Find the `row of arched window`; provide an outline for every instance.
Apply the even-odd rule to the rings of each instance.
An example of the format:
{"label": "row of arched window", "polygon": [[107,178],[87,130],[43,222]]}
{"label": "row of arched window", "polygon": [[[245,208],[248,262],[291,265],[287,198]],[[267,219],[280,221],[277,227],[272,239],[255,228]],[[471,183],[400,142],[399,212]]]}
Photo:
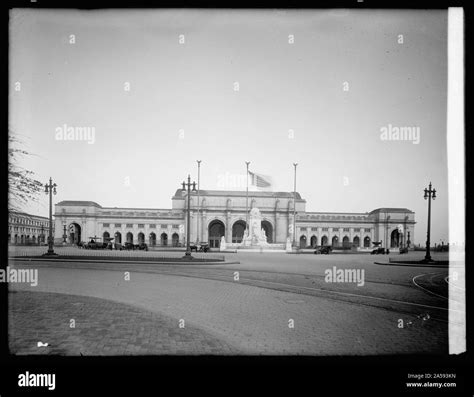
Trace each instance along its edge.
{"label": "row of arched window", "polygon": [[[145,243],[151,246],[157,246],[157,237],[154,232],[150,233],[148,237],[148,241],[146,241],[144,233],[141,232],[137,234],[136,244]],[[132,232],[127,232],[124,237],[124,239],[122,242],[122,233],[117,231],[113,236],[113,242],[120,244],[127,242],[131,243],[135,243],[134,236]],[[159,245],[164,246],[169,246],[169,238],[167,233],[163,232],[160,236]],[[173,233],[171,236],[171,246],[175,247],[180,246],[180,239],[178,233]],[[110,233],[106,230],[103,234],[103,240],[104,242],[108,241],[111,237]]]}
{"label": "row of arched window", "polygon": [[[351,242],[348,236],[344,236],[342,240],[342,245],[339,241],[338,236],[333,236],[332,240],[330,245],[334,247],[348,247],[355,246],[360,247],[360,240],[359,236],[355,236]],[[310,239],[309,244],[310,247],[314,247],[318,246],[318,240],[317,236],[313,235]],[[300,238],[300,247],[303,248],[308,246],[307,236],[303,235]],[[324,246],[329,246],[329,241],[328,236],[323,235],[319,245]],[[367,235],[363,240],[363,247],[369,248],[371,244],[371,239]]]}

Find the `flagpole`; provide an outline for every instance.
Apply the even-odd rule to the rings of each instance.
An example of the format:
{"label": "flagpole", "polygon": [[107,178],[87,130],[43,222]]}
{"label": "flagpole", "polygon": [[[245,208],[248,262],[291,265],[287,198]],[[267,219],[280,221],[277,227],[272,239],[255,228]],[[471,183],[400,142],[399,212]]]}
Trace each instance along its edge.
{"label": "flagpole", "polygon": [[200,166],[201,160],[196,160],[198,165],[198,183],[197,202],[197,226],[196,243],[199,243],[200,239],[200,229],[199,225],[200,215]]}
{"label": "flagpole", "polygon": [[296,247],[296,168],[298,164],[299,163],[293,163],[294,167],[294,191],[293,210],[293,246]]}
{"label": "flagpole", "polygon": [[247,236],[248,234],[248,229],[249,231],[248,222],[248,182],[249,166],[250,162],[246,161],[247,174],[246,181],[247,181],[246,185],[246,224]]}

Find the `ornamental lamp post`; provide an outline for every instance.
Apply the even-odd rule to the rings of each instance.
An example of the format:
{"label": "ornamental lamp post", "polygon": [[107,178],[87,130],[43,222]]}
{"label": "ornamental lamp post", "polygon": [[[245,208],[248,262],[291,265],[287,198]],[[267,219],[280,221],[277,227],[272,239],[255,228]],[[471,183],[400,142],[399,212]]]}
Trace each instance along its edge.
{"label": "ornamental lamp post", "polygon": [[429,201],[428,202],[428,216],[427,231],[426,252],[425,258],[422,262],[432,262],[432,259],[430,253],[430,234],[431,212],[431,200],[436,198],[436,190],[432,188],[432,184],[430,181],[429,185],[429,189],[425,188],[424,191],[424,199]]}
{"label": "ornamental lamp post", "polygon": [[190,214],[191,208],[190,210],[190,205],[191,185],[193,190],[191,191],[196,192],[196,182],[191,183],[191,179],[189,174],[188,176],[188,182],[182,182],[182,193],[185,194],[187,193],[187,215],[186,238],[186,251],[185,255],[182,259],[194,259],[191,255],[190,246]]}
{"label": "ornamental lamp post", "polygon": [[56,187],[57,187],[56,183],[52,184],[52,178],[50,178],[49,183],[45,184],[45,194],[49,194],[49,227],[48,246],[48,250],[46,254],[43,255],[51,256],[55,256],[58,255],[54,252],[53,243],[54,245],[53,235],[53,231],[52,208],[52,194],[56,195]]}
{"label": "ornamental lamp post", "polygon": [[66,223],[63,223],[63,245],[67,244],[66,243],[67,236],[66,229]]}
{"label": "ornamental lamp post", "polygon": [[248,193],[248,182],[249,170],[249,166],[250,162],[249,161],[245,161],[246,167],[246,226],[247,236],[248,238],[250,234],[249,231],[249,223],[248,204],[248,198],[249,200]]}

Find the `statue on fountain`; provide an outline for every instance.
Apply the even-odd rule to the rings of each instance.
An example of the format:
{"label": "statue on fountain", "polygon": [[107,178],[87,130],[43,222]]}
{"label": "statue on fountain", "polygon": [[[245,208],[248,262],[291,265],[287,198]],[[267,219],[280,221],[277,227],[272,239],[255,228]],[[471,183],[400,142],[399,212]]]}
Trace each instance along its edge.
{"label": "statue on fountain", "polygon": [[265,231],[261,226],[262,218],[261,214],[258,208],[254,207],[250,212],[250,228],[245,230],[241,245],[241,247],[261,247],[268,246],[267,237]]}

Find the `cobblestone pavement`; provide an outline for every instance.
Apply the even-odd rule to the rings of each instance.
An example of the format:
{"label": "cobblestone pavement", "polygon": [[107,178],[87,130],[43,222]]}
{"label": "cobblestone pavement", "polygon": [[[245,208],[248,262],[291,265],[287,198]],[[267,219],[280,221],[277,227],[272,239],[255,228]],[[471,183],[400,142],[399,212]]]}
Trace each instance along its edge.
{"label": "cobblestone pavement", "polygon": [[[22,291],[9,293],[9,328],[10,350],[15,355],[35,355],[39,354],[54,355],[128,355],[225,354],[233,354],[238,351],[228,344],[211,336],[189,324],[184,329],[176,326],[176,321],[168,317],[131,306],[107,300],[82,296],[51,293]],[[38,342],[48,343],[48,346],[38,346]]]}
{"label": "cobblestone pavement", "polygon": [[[417,353],[448,353],[447,327],[431,321],[426,322],[414,315],[311,296],[222,281],[148,273],[141,273],[138,266],[130,274],[130,281],[124,281],[124,271],[39,267],[39,284],[35,287],[25,284],[10,284],[10,289],[17,291],[37,291],[62,293],[102,298],[130,305],[168,317],[175,325],[177,332],[179,320],[184,320],[186,325],[183,331],[188,332],[188,326],[195,327],[209,335],[220,345],[216,349],[222,354],[237,352],[241,354],[278,354],[339,355]],[[186,354],[200,354],[203,350],[198,340],[194,345],[187,345]],[[61,310],[55,314],[61,324],[68,323],[72,313],[65,315]],[[120,350],[110,350],[109,354],[125,354]],[[117,331],[110,327],[107,331],[113,337]],[[92,315],[85,315],[88,322],[94,322]],[[56,337],[59,341],[64,336],[60,333]],[[22,333],[21,329],[11,331]],[[400,319],[404,326],[400,329]],[[76,322],[76,329],[81,325]]]}

